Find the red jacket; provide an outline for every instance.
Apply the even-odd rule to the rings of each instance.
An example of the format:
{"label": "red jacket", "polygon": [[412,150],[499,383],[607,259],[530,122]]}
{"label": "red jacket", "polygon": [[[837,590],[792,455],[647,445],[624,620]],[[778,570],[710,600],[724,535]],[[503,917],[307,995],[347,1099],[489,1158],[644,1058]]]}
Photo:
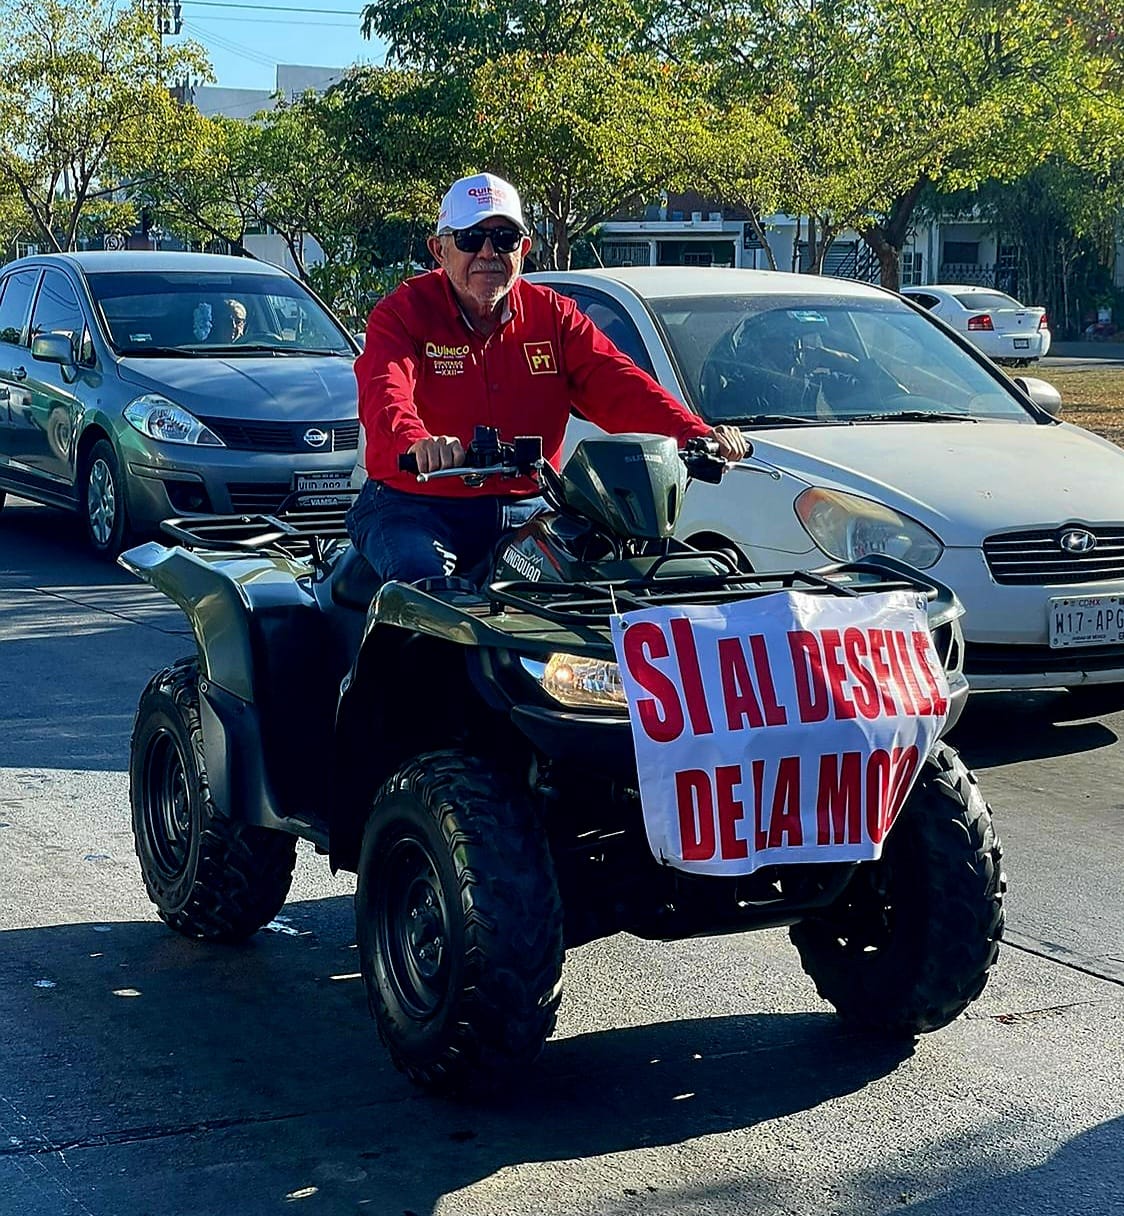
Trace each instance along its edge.
{"label": "red jacket", "polygon": [[365,464],[369,477],[401,490],[446,496],[485,495],[525,495],[536,490],[532,480],[524,478],[469,487],[456,477],[423,484],[398,470],[397,458],[417,440],[436,435],[454,435],[467,445],[476,425],[496,426],[506,442],[523,435],[542,435],[544,454],[557,469],[571,404],[605,431],[661,433],[683,441],[711,429],[625,356],[583,315],[574,302],[541,285],[518,278],[506,301],[510,314],[495,333],[485,340],[466,322],[443,270],[436,270],[407,280],[375,306],[368,321],[365,349],[354,365],[359,388],[359,414],[366,437]]}

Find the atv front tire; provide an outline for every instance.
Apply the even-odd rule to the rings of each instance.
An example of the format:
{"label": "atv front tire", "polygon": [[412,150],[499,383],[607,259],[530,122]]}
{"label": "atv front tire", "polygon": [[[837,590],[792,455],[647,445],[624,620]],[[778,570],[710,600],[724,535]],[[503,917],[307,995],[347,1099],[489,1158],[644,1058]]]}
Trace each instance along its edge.
{"label": "atv front tire", "polygon": [[497,1082],[536,1059],[554,1028],[560,998],[563,960],[562,911],[548,843],[531,802],[517,784],[480,759],[454,750],[423,754],[402,767],[377,793],[362,843],[356,899],[357,933],[361,968],[371,1012],[394,1064],[419,1086],[434,1090],[454,1089],[470,1081]]}
{"label": "atv front tire", "polygon": [[208,785],[199,710],[198,664],[195,658],[181,659],[155,676],[141,695],[133,732],[130,765],[130,789],[134,843],[147,890],[162,920],[184,936],[223,942],[240,942],[271,921],[283,905],[291,884],[297,842],[289,835],[240,823],[215,805]]}
{"label": "atv front tire", "polygon": [[958,1016],[981,992],[997,956],[1004,925],[1002,850],[992,824],[991,812],[972,775],[952,748],[938,743],[889,834],[879,861],[861,864],[838,902],[825,912],[791,927],[790,935],[818,991],[846,1019],[893,1035],[911,1035],[941,1028]]}

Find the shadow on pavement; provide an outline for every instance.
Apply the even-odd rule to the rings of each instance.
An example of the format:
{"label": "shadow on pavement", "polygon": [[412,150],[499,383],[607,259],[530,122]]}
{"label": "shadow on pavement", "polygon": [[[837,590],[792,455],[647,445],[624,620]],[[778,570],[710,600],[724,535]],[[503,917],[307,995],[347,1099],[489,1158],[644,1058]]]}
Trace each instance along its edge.
{"label": "shadow on pavement", "polygon": [[136,583],[136,579],[114,563],[96,557],[87,544],[80,518],[71,512],[16,500],[10,496],[0,515],[0,571],[4,585],[23,585],[49,586],[59,577],[71,583],[114,584]]}
{"label": "shadow on pavement", "polygon": [[971,695],[960,720],[949,736],[949,742],[960,750],[970,767],[993,767],[1025,761],[1082,753],[1113,746],[1118,740],[1118,733],[1106,721],[1085,719],[1069,693],[1060,691],[1027,693],[979,693]]}
{"label": "shadow on pavement", "polygon": [[[1124,1158],[1124,1116],[1105,1122],[1067,1141],[1042,1165],[1005,1174],[968,1170],[954,1178],[943,1179],[938,1197],[903,1205],[897,1210],[905,1216],[993,1216],[997,1212],[1009,1216],[1043,1216],[1050,1213],[1107,1216],[1124,1211],[1124,1200],[1121,1196],[1120,1165]],[[935,1190],[933,1177],[918,1174],[914,1189],[929,1191]],[[1076,1194],[1082,1196],[1079,1204],[1069,1199]]]}
{"label": "shadow on pavement", "polygon": [[[562,1161],[666,1144],[763,1123],[856,1090],[889,1073],[912,1053],[912,1043],[888,1047],[847,1031],[830,1014],[745,1014],[599,1031],[551,1042],[517,1095],[474,1102],[433,1099],[416,1091],[389,1066],[368,1017],[354,949],[351,900],[341,897],[287,906],[283,933],[261,933],[246,947],[222,948],[186,942],[156,923],[73,925],[0,933],[0,1022],[9,1029],[0,1106],[0,1171],[65,1153],[67,1187],[96,1182],[96,1200],[83,1189],[84,1213],[148,1210],[106,1164],[114,1151],[134,1169],[148,1151],[174,1155],[178,1170],[191,1175],[194,1194],[178,1199],[163,1192],[161,1214],[277,1211],[281,1195],[269,1188],[314,1185],[319,1191],[317,1210],[429,1213],[442,1197],[521,1163]],[[254,1160],[233,1179],[207,1170],[232,1155]]]}

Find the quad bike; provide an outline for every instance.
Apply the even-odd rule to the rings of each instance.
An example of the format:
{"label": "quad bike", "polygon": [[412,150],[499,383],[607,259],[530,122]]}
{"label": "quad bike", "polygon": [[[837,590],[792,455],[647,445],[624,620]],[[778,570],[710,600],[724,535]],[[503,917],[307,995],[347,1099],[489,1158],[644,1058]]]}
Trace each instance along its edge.
{"label": "quad bike", "polygon": [[269,516],[200,516],[163,525],[176,544],[147,543],[123,554],[120,563],[181,606],[193,627],[198,652],[155,675],[140,698],[129,763],[134,838],[148,892],[163,920],[187,937],[229,942],[244,940],[276,916],[288,893],[298,837],[359,878],[355,903],[361,970],[371,1011],[393,1062],[417,1084],[437,1090],[515,1072],[538,1056],[556,1021],[565,949],[621,931],[660,941],[788,925],[806,970],[841,1015],[867,1027],[906,1036],[943,1027],[979,995],[995,960],[1003,926],[1001,854],[988,805],[955,751],[936,743],[876,862],[769,866],[743,877],[699,877],[657,863],[645,840],[630,723],[610,638],[610,614],[648,605],[728,603],[792,588],[831,598],[906,588],[924,597],[933,642],[948,675],[951,725],[964,705],[960,604],[950,590],[889,556],[807,572],[746,573],[724,552],[699,552],[670,536],[690,476],[718,481],[726,465],[698,440],[679,453],[672,440],[646,435],[586,439],[558,473],[541,459],[541,440],[504,444],[482,427],[464,468],[442,472],[478,483],[535,475],[550,507],[504,537],[481,578],[383,584],[345,537],[341,512],[300,506]]}

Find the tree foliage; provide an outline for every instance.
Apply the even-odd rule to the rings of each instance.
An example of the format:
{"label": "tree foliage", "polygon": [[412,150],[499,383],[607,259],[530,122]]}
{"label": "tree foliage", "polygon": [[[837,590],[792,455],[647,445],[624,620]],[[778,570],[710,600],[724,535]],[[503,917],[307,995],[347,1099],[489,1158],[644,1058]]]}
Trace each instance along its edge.
{"label": "tree foliage", "polygon": [[124,9],[108,0],[88,0],[80,5],[59,0],[40,0],[32,5],[4,3],[0,8],[5,36],[0,51],[0,169],[22,198],[32,230],[46,246],[59,250],[73,247],[83,213],[90,201],[110,195],[121,185],[116,166],[144,164],[161,144],[177,137],[179,118],[168,84],[186,74],[205,75],[209,70],[200,47],[190,44],[170,49],[162,47],[151,18],[137,2]]}
{"label": "tree foliage", "polygon": [[534,55],[579,54],[595,49],[614,55],[652,49],[652,30],[663,5],[657,0],[379,0],[364,7],[360,24],[363,37],[379,37],[388,43],[390,61],[429,70],[469,72],[493,60],[522,53]]}
{"label": "tree foliage", "polygon": [[476,116],[473,146],[475,167],[494,170],[518,184],[525,204],[541,222],[544,262],[551,267],[569,267],[571,241],[612,216],[630,199],[648,200],[662,187],[682,181],[693,150],[703,137],[705,74],[645,55],[611,58],[597,50],[572,54],[533,55],[526,51],[496,59],[479,68],[472,81]]}

